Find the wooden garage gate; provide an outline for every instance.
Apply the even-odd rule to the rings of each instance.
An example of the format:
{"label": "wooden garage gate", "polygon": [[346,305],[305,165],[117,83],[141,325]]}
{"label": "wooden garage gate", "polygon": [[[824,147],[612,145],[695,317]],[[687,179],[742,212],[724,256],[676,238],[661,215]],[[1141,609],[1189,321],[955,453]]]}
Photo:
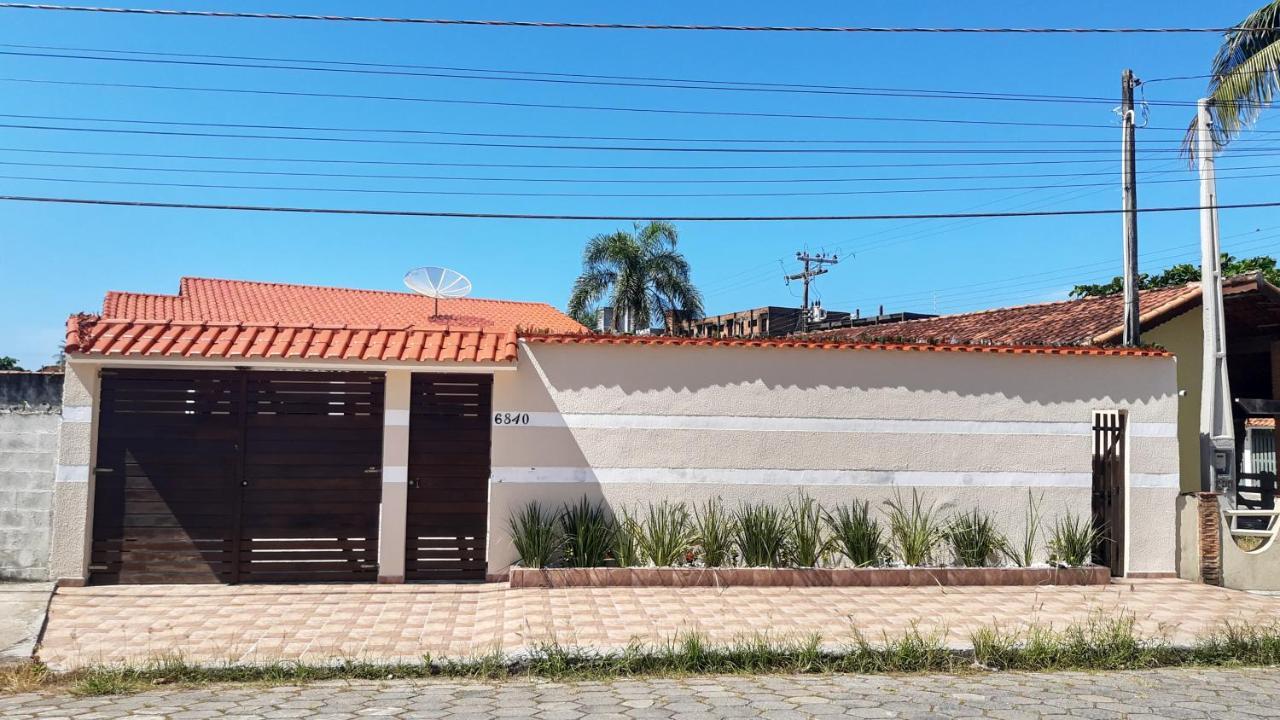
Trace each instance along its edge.
{"label": "wooden garage gate", "polygon": [[411,386],[406,561],[406,580],[481,580],[485,578],[488,496],[490,466],[492,375],[418,373],[414,374]]}
{"label": "wooden garage gate", "polygon": [[279,581],[352,581],[376,579],[384,380],[381,373],[151,370],[103,370],[91,562],[92,583],[268,582]]}

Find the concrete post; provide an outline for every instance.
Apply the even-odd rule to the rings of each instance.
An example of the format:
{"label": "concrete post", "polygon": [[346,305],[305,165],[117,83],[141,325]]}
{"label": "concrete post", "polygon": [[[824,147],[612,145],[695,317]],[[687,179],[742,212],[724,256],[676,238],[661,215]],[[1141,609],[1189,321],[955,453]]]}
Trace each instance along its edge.
{"label": "concrete post", "polygon": [[383,449],[382,464],[382,495],[380,515],[378,583],[403,583],[405,578],[405,562],[410,405],[412,373],[407,370],[391,370],[386,373],[385,384]]}
{"label": "concrete post", "polygon": [[83,585],[88,579],[92,537],[94,482],[93,468],[96,456],[97,426],[99,407],[99,367],[95,364],[69,360],[66,366],[63,393],[62,420],[59,431],[58,458],[55,474],[50,564],[50,576],[61,585]]}

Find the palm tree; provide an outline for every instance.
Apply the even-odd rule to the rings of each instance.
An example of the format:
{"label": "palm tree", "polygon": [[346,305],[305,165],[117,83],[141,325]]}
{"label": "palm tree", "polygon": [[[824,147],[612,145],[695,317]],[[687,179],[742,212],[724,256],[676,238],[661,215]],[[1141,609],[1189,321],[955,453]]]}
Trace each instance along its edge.
{"label": "palm tree", "polygon": [[1224,144],[1254,122],[1263,108],[1270,104],[1280,85],[1280,0],[1274,0],[1251,14],[1225,34],[1223,42],[1213,61],[1207,96],[1214,119],[1212,130],[1216,142]]}
{"label": "palm tree", "polygon": [[654,221],[645,224],[635,223],[632,233],[624,230],[595,236],[588,241],[583,253],[583,271],[574,284],[568,307],[569,313],[581,322],[590,326],[597,305],[603,301],[615,309],[618,329],[624,332],[632,332],[656,322],[665,322],[669,314],[675,321],[702,316],[702,297],[690,278],[690,265],[677,249],[678,231],[670,222]]}

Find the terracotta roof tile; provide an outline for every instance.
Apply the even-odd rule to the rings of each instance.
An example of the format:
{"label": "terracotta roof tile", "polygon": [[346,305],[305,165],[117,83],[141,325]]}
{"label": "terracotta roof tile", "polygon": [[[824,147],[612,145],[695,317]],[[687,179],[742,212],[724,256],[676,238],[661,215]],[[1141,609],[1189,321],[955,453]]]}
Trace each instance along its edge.
{"label": "terracotta roof tile", "polygon": [[831,350],[884,350],[914,352],[941,352],[1087,356],[1169,357],[1170,353],[1162,349],[1011,344],[960,344],[917,342],[888,342],[833,339],[820,339],[808,337],[743,339],[719,338],[699,338],[664,336],[640,336],[585,334],[522,334],[520,338],[530,343],[553,344],[578,344],[712,347],[793,348]]}
{"label": "terracotta roof tile", "polygon": [[[1100,345],[1114,342],[1120,335],[1123,311],[1121,295],[1108,296],[1020,306],[916,320],[818,332],[809,336],[815,339],[864,341],[889,339],[910,342],[1022,345]],[[1198,282],[1185,285],[1139,292],[1140,315],[1145,326],[1195,306],[1199,301],[1200,291]]]}
{"label": "terracotta roof tile", "polygon": [[68,319],[67,350],[72,353],[171,357],[320,358],[344,360],[446,362],[510,362],[516,359],[516,331],[522,329],[556,332],[580,332],[586,329],[548,304],[467,298],[441,300],[437,317],[432,299],[409,293],[199,278],[182,278],[177,296],[109,291],[101,315],[78,315]]}

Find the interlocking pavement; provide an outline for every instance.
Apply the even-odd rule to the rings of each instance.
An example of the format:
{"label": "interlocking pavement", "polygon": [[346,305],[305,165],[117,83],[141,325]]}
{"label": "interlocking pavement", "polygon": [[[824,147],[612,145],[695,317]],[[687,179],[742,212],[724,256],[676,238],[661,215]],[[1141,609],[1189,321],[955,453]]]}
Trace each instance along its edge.
{"label": "interlocking pavement", "polygon": [[455,720],[528,717],[546,720],[714,720],[720,718],[765,718],[773,720],[812,718],[988,718],[993,720],[1178,718],[1183,719],[1274,718],[1280,705],[1280,671],[1273,669],[1167,669],[1142,672],[888,676],[831,675],[785,676],[723,676],[571,683],[531,682],[439,682],[325,683],[298,687],[217,686],[195,689],[163,689],[125,696],[77,698],[68,695],[36,694],[0,697],[0,716],[10,720],[53,718],[105,720],[140,717],[171,720],[309,718],[315,720],[356,720],[367,717]]}
{"label": "interlocking pavement", "polygon": [[831,645],[850,641],[855,629],[872,639],[904,633],[915,622],[924,631],[946,631],[948,644],[964,648],[973,629],[992,624],[1008,629],[1032,623],[1060,627],[1099,614],[1133,613],[1143,633],[1162,633],[1175,642],[1186,642],[1226,620],[1270,623],[1280,615],[1280,600],[1175,580],[1145,580],[1090,587],[705,588],[624,588],[510,589],[504,584],[412,585],[278,585],[120,586],[58,589],[38,657],[55,669],[177,656],[198,663],[353,660],[414,662],[424,657],[466,657],[500,651],[515,652],[542,642],[607,649],[625,646],[629,641],[662,642],[682,632],[700,631],[715,643],[762,632],[778,638],[819,633]]}

